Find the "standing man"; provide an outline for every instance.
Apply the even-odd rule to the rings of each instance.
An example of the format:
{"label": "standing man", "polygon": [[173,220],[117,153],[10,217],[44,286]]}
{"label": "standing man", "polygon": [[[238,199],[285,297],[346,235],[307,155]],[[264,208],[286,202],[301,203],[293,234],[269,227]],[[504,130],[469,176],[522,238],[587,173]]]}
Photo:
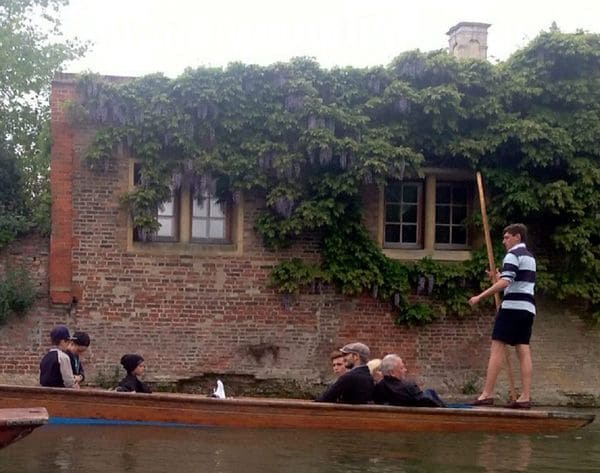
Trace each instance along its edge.
{"label": "standing man", "polygon": [[492,405],[495,382],[503,362],[506,344],[515,346],[520,365],[521,379],[521,393],[517,400],[512,402],[508,407],[526,409],[530,408],[530,394],[532,374],[532,359],[529,345],[534,317],[536,312],[534,296],[534,289],[536,277],[536,260],[526,247],[527,229],[524,224],[511,224],[503,230],[503,244],[507,251],[503,261],[502,270],[497,281],[490,287],[468,301],[472,307],[482,299],[504,290],[504,297],[497,315],[493,329],[490,355],[484,389],[480,396],[474,401],[472,405]]}
{"label": "standing man", "polygon": [[67,350],[67,355],[69,356],[73,373],[75,380],[75,384],[81,385],[85,378],[85,374],[83,366],[80,360],[80,356],[87,350],[90,344],[90,336],[85,332],[75,332],[71,338],[71,342]]}
{"label": "standing man", "polygon": [[317,402],[334,402],[352,404],[365,404],[372,400],[372,396],[374,387],[373,379],[366,364],[369,360],[370,356],[370,350],[366,345],[358,342],[345,345],[340,351],[344,354],[345,360],[345,365],[348,371],[343,374],[316,399]]}
{"label": "standing man", "polygon": [[67,353],[71,338],[68,328],[60,324],[52,329],[50,335],[51,341],[54,346],[42,359],[40,363],[40,374],[39,381],[41,386],[50,387],[79,388],[73,373],[70,359]]}

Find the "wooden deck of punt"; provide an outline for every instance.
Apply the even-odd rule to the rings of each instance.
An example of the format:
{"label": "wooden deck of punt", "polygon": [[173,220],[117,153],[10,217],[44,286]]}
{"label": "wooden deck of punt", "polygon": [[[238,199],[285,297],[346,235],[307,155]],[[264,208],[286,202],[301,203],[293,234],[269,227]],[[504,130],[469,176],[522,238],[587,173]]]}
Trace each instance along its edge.
{"label": "wooden deck of punt", "polygon": [[7,409],[0,409],[0,449],[26,436],[36,428],[48,422],[48,413],[45,408],[11,408]]}
{"label": "wooden deck of punt", "polygon": [[420,408],[366,405],[353,405],[318,403],[312,401],[256,398],[238,398],[218,399],[188,394],[157,393],[151,394],[122,393],[89,389],[75,390],[67,389],[0,385],[0,408],[15,408],[30,405],[44,405],[52,417],[93,419],[111,421],[151,422],[206,426],[262,428],[300,428],[398,432],[418,431],[437,432],[502,432],[525,433],[553,433],[577,429],[594,421],[594,415],[567,412],[532,410],[517,410],[498,408]]}

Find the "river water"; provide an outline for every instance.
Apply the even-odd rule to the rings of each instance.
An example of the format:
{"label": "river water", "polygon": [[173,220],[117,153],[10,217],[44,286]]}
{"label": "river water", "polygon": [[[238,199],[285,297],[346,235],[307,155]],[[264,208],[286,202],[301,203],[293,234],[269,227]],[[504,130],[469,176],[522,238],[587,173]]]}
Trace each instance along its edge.
{"label": "river water", "polygon": [[[555,435],[459,434],[425,434],[409,433],[403,434],[292,430],[203,428],[99,425],[94,426],[50,425],[38,429],[26,438],[0,451],[0,472],[15,473],[95,473],[99,472],[124,473],[189,473],[254,473],[287,472],[331,473],[346,472],[433,472],[437,473],[502,472],[600,472],[600,423],[598,418],[593,424],[577,431]],[[600,418],[600,411],[590,411]]]}

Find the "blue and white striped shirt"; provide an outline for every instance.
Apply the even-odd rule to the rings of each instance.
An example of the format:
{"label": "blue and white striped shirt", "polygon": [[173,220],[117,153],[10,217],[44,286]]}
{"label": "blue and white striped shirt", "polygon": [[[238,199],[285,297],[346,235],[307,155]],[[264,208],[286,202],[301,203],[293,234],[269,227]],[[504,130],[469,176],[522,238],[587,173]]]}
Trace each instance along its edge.
{"label": "blue and white striped shirt", "polygon": [[535,315],[536,311],[534,295],[534,291],[536,276],[536,262],[534,257],[527,249],[525,243],[519,243],[511,248],[504,258],[500,278],[509,281],[509,286],[505,288],[501,308],[523,310],[527,311]]}

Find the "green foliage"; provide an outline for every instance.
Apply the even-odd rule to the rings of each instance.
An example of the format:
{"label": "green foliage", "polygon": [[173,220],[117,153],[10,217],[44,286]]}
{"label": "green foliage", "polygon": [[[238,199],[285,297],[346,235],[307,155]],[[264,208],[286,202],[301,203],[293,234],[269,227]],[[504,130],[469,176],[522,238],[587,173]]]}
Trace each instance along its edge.
{"label": "green foliage", "polygon": [[79,43],[63,39],[60,29],[59,9],[68,4],[68,0],[11,0],[2,2],[0,9],[0,63],[2,67],[2,79],[0,83],[0,247],[10,239],[29,229],[16,222],[26,220],[29,228],[36,227],[44,234],[49,234],[49,192],[48,179],[50,147],[48,95],[51,81],[64,63],[81,55],[85,49]]}
{"label": "green foliage", "polygon": [[529,226],[537,256],[546,265],[540,286],[562,299],[574,298],[587,302],[591,313],[600,314],[600,184],[600,149],[597,139],[600,129],[600,36],[586,33],[566,34],[554,30],[541,34],[525,48],[514,55],[499,71],[505,79],[498,95],[503,105],[503,113],[489,131],[496,136],[490,153],[481,160],[492,193],[491,218],[495,221],[525,221]]}
{"label": "green foliage", "polygon": [[293,258],[292,260],[279,263],[274,269],[271,274],[271,282],[273,286],[277,288],[279,292],[287,294],[297,294],[302,290],[315,285],[329,282],[329,276],[317,265],[308,264],[297,258]]}
{"label": "green foliage", "polygon": [[475,394],[479,393],[479,380],[477,376],[472,376],[465,381],[461,390],[462,394],[467,395],[475,395]]}
{"label": "green foliage", "polygon": [[22,269],[12,269],[8,270],[0,281],[0,323],[4,323],[10,314],[22,315],[34,304],[36,295],[33,284],[26,270]]}
{"label": "green foliage", "polygon": [[119,366],[115,366],[112,373],[107,373],[103,371],[99,371],[95,376],[93,384],[104,389],[112,389],[116,388],[118,384],[122,377],[121,370]]}
{"label": "green foliage", "polygon": [[22,215],[12,212],[3,211],[0,206],[0,249],[12,241],[18,236],[26,233],[32,228],[32,224],[28,218]]}
{"label": "green foliage", "polygon": [[[426,260],[413,265],[391,261],[374,245],[363,226],[357,209],[363,185],[383,185],[390,179],[419,178],[424,166],[483,170],[490,198],[490,219],[494,236],[509,222],[523,221],[531,228],[532,246],[547,274],[540,275],[540,286],[562,298],[575,297],[587,302],[593,311],[600,311],[600,161],[600,36],[586,33],[564,34],[555,29],[543,34],[498,66],[476,60],[458,60],[441,51],[403,53],[390,66],[365,69],[343,68],[325,70],[310,59],[298,58],[266,67],[234,63],[227,67],[190,69],[174,80],[157,74],[125,82],[108,82],[89,75],[80,80],[81,102],[74,107],[100,130],[86,157],[93,168],[103,169],[117,156],[135,156],[152,179],[123,198],[136,224],[150,233],[156,230],[156,208],[166,196],[167,183],[191,182],[196,190],[215,181],[220,199],[231,200],[243,190],[265,198],[266,207],[255,223],[268,248],[284,248],[308,233],[321,238],[323,259],[320,267],[293,262],[282,263],[275,271],[273,280],[286,292],[298,292],[313,279],[329,280],[349,295],[368,291],[398,308],[400,323],[428,322],[441,313],[463,316],[469,311],[466,304],[468,288],[481,283],[486,260],[478,256],[470,263],[449,265]],[[409,303],[424,286],[434,305]]]}

